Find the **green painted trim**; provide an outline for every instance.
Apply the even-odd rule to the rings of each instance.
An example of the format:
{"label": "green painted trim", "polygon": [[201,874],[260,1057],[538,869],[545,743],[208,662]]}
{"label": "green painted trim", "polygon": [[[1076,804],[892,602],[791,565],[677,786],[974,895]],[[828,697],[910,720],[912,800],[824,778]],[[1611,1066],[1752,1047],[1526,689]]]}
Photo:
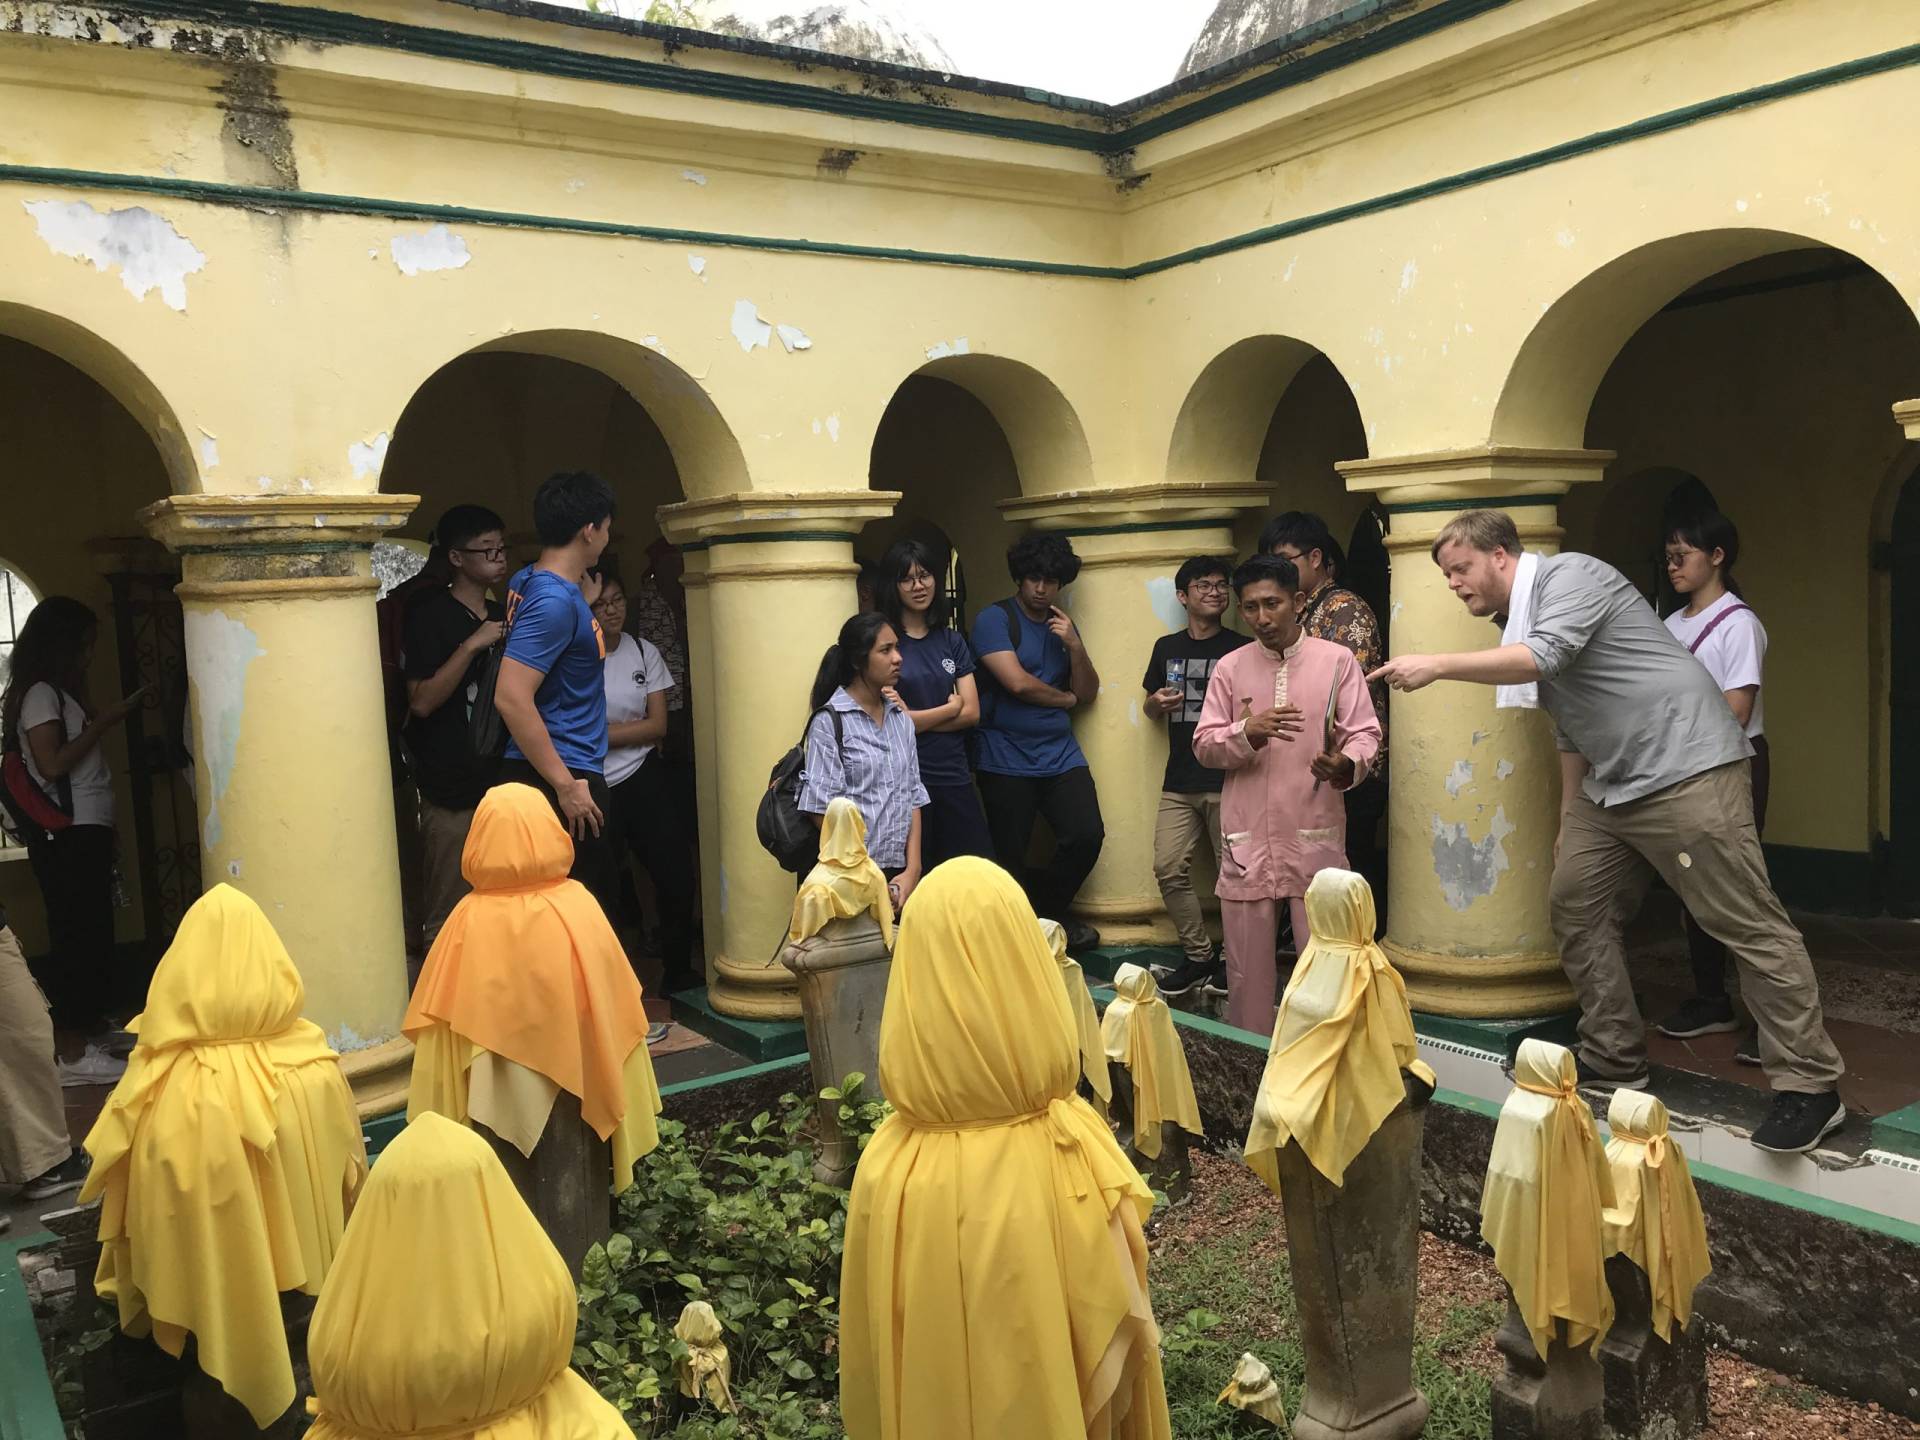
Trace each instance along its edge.
{"label": "green painted trim", "polygon": [[776,1061],[807,1054],[807,1045],[804,1026],[798,1020],[786,1021],[777,1020],[759,1021],[725,1015],[713,1008],[706,988],[702,986],[672,995],[673,1019],[729,1050],[758,1062]]}
{"label": "green painted trim", "polygon": [[[135,193],[260,210],[284,210],[419,220],[847,258],[875,259],[1053,276],[1122,280],[1141,278],[1435,198],[1738,111],[1870,76],[1920,65],[1920,43],[1662,113],[1623,126],[1365,200],[1243,233],[1132,266],[1115,267],[640,225],[266,187],[11,164],[0,165],[0,181]],[[1543,499],[1526,497],[1505,503],[1541,504]]]}
{"label": "green painted trim", "polygon": [[1540,1038],[1571,1046],[1576,1038],[1577,1010],[1544,1017],[1493,1020],[1448,1016],[1415,1010],[1413,1016],[1416,1035],[1461,1045],[1500,1059],[1503,1064],[1511,1064],[1525,1038]]}
{"label": "green painted trim", "polygon": [[13,1237],[0,1238],[0,1440],[61,1440],[65,1433],[32,1313],[31,1302],[17,1259],[21,1251],[54,1242],[57,1237],[44,1230]]}
{"label": "green painted trim", "polygon": [[808,1054],[802,1053],[760,1062],[734,1070],[690,1079],[660,1087],[660,1093],[663,1098],[670,1096],[697,1091],[721,1084],[739,1080],[745,1080],[784,1069],[796,1068],[808,1063]]}
{"label": "green painted trim", "polygon": [[1558,503],[1555,495],[1537,495],[1533,496],[1500,496],[1459,500],[1439,500],[1383,505],[1384,510],[1389,514],[1433,513],[1488,508],[1533,507],[1553,507]]}
{"label": "green painted trim", "polygon": [[1870,1143],[1874,1148],[1920,1160],[1920,1102],[1871,1120],[1870,1125]]}
{"label": "green painted trim", "polygon": [[680,547],[683,552],[699,552],[719,545],[813,542],[843,542],[851,544],[854,536],[844,531],[810,530],[790,530],[721,534],[690,542]]}
{"label": "green painted trim", "polygon": [[1170,531],[1217,529],[1231,531],[1233,524],[1232,520],[1177,519],[1157,522],[1140,522],[1051,531],[1066,537],[1074,538]]}
{"label": "green painted trim", "polygon": [[372,1117],[362,1123],[362,1130],[365,1138],[370,1164],[407,1125],[407,1113],[405,1107]]}
{"label": "green painted trim", "polygon": [[1689,1162],[1690,1173],[1696,1181],[1716,1185],[1772,1203],[1814,1214],[1920,1247],[1920,1224],[1900,1219],[1797,1190],[1772,1181],[1741,1174],[1702,1162]]}

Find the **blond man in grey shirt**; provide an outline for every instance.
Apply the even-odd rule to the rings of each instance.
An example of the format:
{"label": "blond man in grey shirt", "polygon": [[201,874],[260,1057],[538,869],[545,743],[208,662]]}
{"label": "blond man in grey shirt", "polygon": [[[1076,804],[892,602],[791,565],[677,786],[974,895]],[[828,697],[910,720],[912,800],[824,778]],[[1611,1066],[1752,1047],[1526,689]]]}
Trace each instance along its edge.
{"label": "blond man in grey shirt", "polygon": [[1643,1089],[1648,1080],[1644,1023],[1632,994],[1621,932],[1657,871],[1705,931],[1726,945],[1741,970],[1744,996],[1759,1026],[1763,1064],[1776,1094],[1772,1110],[1753,1136],[1755,1146],[1787,1154],[1809,1150],[1845,1119],[1836,1088],[1843,1064],[1824,1027],[1817,985],[1806,947],[1770,885],[1753,816],[1747,739],[1718,687],[1619,571],[1588,555],[1528,555],[1504,511],[1463,512],[1441,531],[1430,551],[1453,592],[1473,612],[1503,626],[1502,644],[1479,652],[1398,656],[1370,675],[1408,692],[1445,679],[1495,685],[1501,706],[1543,707],[1552,718],[1561,755],[1562,801],[1551,895],[1552,918],[1565,970],[1581,1006],[1578,1064],[1582,1082]]}

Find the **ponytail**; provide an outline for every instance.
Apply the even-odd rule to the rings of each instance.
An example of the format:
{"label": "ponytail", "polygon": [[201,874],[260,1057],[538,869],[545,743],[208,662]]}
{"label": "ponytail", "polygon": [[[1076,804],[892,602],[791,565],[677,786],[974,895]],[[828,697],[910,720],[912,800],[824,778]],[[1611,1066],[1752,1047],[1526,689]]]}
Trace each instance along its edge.
{"label": "ponytail", "polygon": [[890,628],[887,617],[877,612],[864,612],[851,617],[842,625],[836,643],[828,647],[821,660],[810,694],[810,709],[817,711],[828,703],[836,689],[848,685],[865,671],[868,659],[882,629]]}

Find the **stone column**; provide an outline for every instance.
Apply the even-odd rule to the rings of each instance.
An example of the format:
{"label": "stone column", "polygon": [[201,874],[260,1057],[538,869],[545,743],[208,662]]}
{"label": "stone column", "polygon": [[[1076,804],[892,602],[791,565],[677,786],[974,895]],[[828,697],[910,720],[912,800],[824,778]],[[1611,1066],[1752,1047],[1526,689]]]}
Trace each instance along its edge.
{"label": "stone column", "polygon": [[[1414,1009],[1465,1017],[1525,1017],[1551,1014],[1572,1004],[1550,923],[1548,900],[1559,803],[1559,767],[1549,722],[1541,711],[1495,709],[1493,688],[1443,681],[1417,693],[1393,695],[1389,813],[1391,854],[1388,954],[1405,977]],[[1377,491],[1391,519],[1386,543],[1392,560],[1391,634],[1394,653],[1462,651],[1497,645],[1500,634],[1489,619],[1476,618],[1452,595],[1428,553],[1435,535],[1454,515],[1472,508],[1498,508],[1511,514],[1528,549],[1552,554],[1562,539],[1554,500],[1575,483],[1600,479],[1611,452],[1498,449],[1348,462],[1338,467],[1353,491]]]}
{"label": "stone column", "polygon": [[[1271,495],[1266,487],[1251,484],[1162,484],[1011,499],[999,503],[1009,521],[1065,534],[1082,560],[1081,574],[1061,605],[1075,619],[1102,680],[1096,703],[1073,711],[1074,728],[1098,786],[1107,837],[1099,861],[1080,893],[1074,910],[1100,930],[1104,944],[1171,942],[1175,935],[1162,907],[1152,868],[1153,829],[1166,757],[1165,726],[1145,716],[1140,681],[1155,640],[1186,623],[1172,584],[1181,561],[1195,554],[1234,556],[1233,523],[1239,511],[1265,508]],[[973,598],[976,609],[1001,597],[985,593]]]}
{"label": "stone column", "polygon": [[856,605],[852,538],[870,521],[890,514],[899,494],[864,490],[839,492],[745,493],[663,507],[659,519],[668,538],[686,553],[701,831],[709,997],[716,1009],[732,1016],[759,1019],[799,1019],[801,1012],[793,978],[778,960],[790,919],[796,884],[759,845],[754,819],[772,766],[801,737],[808,713],[808,695],[819,661]]}
{"label": "stone column", "polygon": [[1920,440],[1920,399],[1914,399],[1896,403],[1892,408],[1895,421],[1903,427],[1906,437],[1911,440]]}
{"label": "stone column", "polygon": [[148,531],[183,558],[182,600],[204,885],[230,882],[257,900],[280,934],[306,985],[306,1011],[341,1054],[363,1116],[402,1106],[413,1048],[398,1031],[408,1001],[399,877],[370,561],[372,540],[405,522],[418,497],[403,495],[186,495],[163,500],[142,513]]}

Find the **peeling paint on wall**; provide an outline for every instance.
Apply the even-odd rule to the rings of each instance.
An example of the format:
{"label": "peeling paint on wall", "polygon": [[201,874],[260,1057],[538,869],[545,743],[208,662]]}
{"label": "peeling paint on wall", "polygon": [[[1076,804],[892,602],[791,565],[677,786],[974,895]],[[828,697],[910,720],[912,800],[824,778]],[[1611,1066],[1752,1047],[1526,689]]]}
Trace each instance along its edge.
{"label": "peeling paint on wall", "polygon": [[1472,764],[1464,759],[1455,761],[1444,781],[1445,787],[1450,797],[1457,798],[1465,787],[1472,783],[1474,776]]}
{"label": "peeling paint on wall", "polygon": [[731,331],[744,352],[750,353],[754,348],[767,348],[772,332],[772,326],[758,317],[757,306],[750,300],[740,299],[735,302],[731,322]]}
{"label": "peeling paint on wall", "polygon": [[195,748],[207,779],[207,806],[203,839],[209,848],[219,847],[223,831],[222,805],[233,776],[242,729],[247,671],[265,653],[251,627],[219,610],[204,611],[189,607],[184,614],[184,631],[198,726]]}
{"label": "peeling paint on wall", "polygon": [[827,416],[824,420],[817,418],[812,421],[812,434],[819,435],[824,433],[833,441],[837,443],[840,432],[840,416],[835,413]]}
{"label": "peeling paint on wall", "polygon": [[348,458],[356,478],[378,477],[383,467],[389,446],[389,434],[381,431],[370,441],[353,442],[348,448]]}
{"label": "peeling paint on wall", "polygon": [[389,242],[392,259],[403,275],[412,276],[423,273],[463,268],[472,258],[467,242],[444,223],[436,223],[421,233],[395,235]]}
{"label": "peeling paint on wall", "polygon": [[700,171],[688,168],[681,171],[681,179],[704,188],[708,183],[708,177]]}
{"label": "peeling paint on wall", "polygon": [[1470,743],[1475,746],[1481,743],[1486,739],[1489,738],[1490,732],[1482,730],[1476,730],[1471,733]]}
{"label": "peeling paint on wall", "polygon": [[958,355],[965,355],[971,353],[968,338],[963,336],[951,342],[941,341],[927,348],[925,352],[927,359],[931,361]]}
{"label": "peeling paint on wall", "polygon": [[1149,606],[1168,631],[1184,629],[1188,622],[1184,609],[1179,602],[1174,580],[1171,576],[1156,576],[1148,579],[1145,584]]}
{"label": "peeling paint on wall", "polygon": [[83,201],[27,201],[24,208],[33,215],[40,238],[58,255],[87,261],[100,272],[118,268],[127,291],[140,301],[157,288],[164,303],[176,311],[185,311],[187,300],[185,277],[205,269],[206,257],[167,220],[142,206],[103,212]]}
{"label": "peeling paint on wall", "polygon": [[1464,912],[1475,900],[1491,894],[1500,876],[1512,867],[1504,842],[1516,829],[1506,818],[1503,805],[1495,810],[1486,835],[1477,841],[1469,838],[1467,822],[1447,823],[1437,815],[1431,817],[1433,863],[1436,877],[1448,906]]}
{"label": "peeling paint on wall", "polygon": [[692,274],[703,279],[707,263],[706,256],[695,254],[689,254],[686,261]]}
{"label": "peeling paint on wall", "polygon": [[1515,767],[1511,761],[1503,758],[1497,762],[1495,769],[1495,779],[1503,781],[1509,777],[1515,772]]}
{"label": "peeling paint on wall", "polygon": [[203,430],[201,430],[200,458],[203,471],[209,471],[217,467],[220,463],[218,446],[216,437]]}
{"label": "peeling paint on wall", "polygon": [[788,324],[778,324],[776,331],[787,353],[812,349],[813,341],[800,327]]}

